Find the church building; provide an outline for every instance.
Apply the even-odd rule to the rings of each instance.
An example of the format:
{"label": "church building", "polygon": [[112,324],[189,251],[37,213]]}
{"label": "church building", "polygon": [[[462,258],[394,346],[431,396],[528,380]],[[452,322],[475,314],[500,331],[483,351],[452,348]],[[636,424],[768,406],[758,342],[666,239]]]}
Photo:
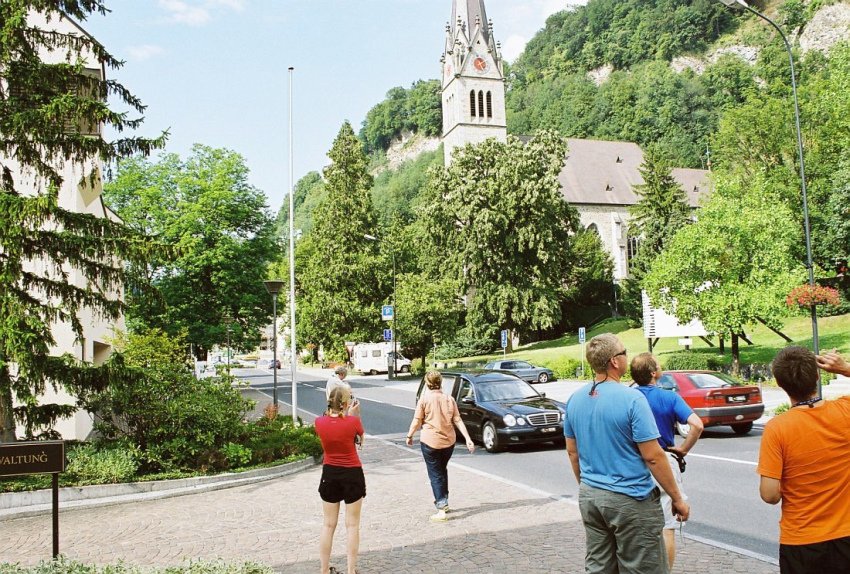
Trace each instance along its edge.
{"label": "church building", "polygon": [[[506,141],[507,131],[505,96],[505,80],[499,42],[495,42],[492,22],[487,19],[484,0],[453,0],[452,19],[446,27],[446,43],[442,59],[442,83],[443,141],[446,166],[450,164],[453,150],[469,143],[479,143],[489,138]],[[643,152],[637,144],[630,142],[570,138],[565,164],[559,177],[564,198],[577,209],[583,226],[598,233],[614,264],[614,280],[618,282],[629,276],[629,260],[636,252],[636,238],[630,238],[627,233],[630,207],[639,201],[633,187],[643,183],[639,168],[643,161]],[[709,172],[705,170],[677,168],[670,174],[682,187],[692,208],[698,207],[700,197],[709,191]]]}

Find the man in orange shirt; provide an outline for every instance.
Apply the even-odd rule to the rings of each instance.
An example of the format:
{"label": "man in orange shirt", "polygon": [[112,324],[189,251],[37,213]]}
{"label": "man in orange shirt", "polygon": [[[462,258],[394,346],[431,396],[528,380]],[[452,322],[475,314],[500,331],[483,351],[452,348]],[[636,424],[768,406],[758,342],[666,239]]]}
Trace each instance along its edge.
{"label": "man in orange shirt", "polygon": [[785,574],[845,574],[850,572],[850,441],[850,396],[824,402],[817,393],[818,366],[828,371],[850,376],[850,364],[834,351],[817,357],[807,348],[792,346],[779,352],[773,362],[772,370],[778,384],[788,395],[792,405],[791,409],[768,422],[762,438],[758,468],[761,498],[772,505],[782,501],[782,514],[780,522],[780,573]]}

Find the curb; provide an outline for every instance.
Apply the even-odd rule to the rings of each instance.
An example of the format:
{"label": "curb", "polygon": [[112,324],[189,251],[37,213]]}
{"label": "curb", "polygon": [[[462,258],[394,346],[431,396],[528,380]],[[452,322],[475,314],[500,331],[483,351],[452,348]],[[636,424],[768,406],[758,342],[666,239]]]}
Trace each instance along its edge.
{"label": "curb", "polygon": [[[318,458],[308,458],[274,467],[253,470],[242,473],[231,473],[182,479],[77,487],[65,487],[59,489],[59,510],[117,505],[126,503],[167,498],[200,493],[262,482],[296,473],[316,465],[322,459]],[[48,514],[52,512],[52,490],[39,490],[27,492],[0,494],[0,519],[22,518]]]}

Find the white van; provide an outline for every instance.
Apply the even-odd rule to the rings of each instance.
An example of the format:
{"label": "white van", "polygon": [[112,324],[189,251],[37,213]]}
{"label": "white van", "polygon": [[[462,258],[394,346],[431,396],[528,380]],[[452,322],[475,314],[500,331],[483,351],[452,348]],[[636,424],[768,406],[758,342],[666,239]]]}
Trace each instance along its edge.
{"label": "white van", "polygon": [[[382,342],[380,343],[359,343],[354,345],[352,353],[352,360],[354,368],[365,374],[371,374],[384,373],[388,372],[388,366],[392,363],[393,357],[393,342]],[[398,372],[406,373],[410,371],[411,361],[403,356],[399,353],[396,359],[396,368]]]}

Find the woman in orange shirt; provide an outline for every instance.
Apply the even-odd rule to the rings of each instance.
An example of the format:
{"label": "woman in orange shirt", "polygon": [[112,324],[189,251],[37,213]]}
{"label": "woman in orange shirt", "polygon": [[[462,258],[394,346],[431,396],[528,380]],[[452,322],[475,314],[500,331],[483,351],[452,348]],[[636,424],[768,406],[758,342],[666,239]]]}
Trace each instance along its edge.
{"label": "woman in orange shirt", "polygon": [[475,452],[474,444],[461,418],[455,399],[442,393],[442,375],[436,371],[430,371],[424,376],[428,391],[422,394],[416,408],[405,443],[412,447],[414,433],[422,426],[420,443],[435,501],[437,512],[429,518],[436,522],[446,521],[449,509],[448,500],[449,495],[447,466],[452,456],[456,439],[455,426],[459,429],[466,441],[466,445],[470,453]]}

